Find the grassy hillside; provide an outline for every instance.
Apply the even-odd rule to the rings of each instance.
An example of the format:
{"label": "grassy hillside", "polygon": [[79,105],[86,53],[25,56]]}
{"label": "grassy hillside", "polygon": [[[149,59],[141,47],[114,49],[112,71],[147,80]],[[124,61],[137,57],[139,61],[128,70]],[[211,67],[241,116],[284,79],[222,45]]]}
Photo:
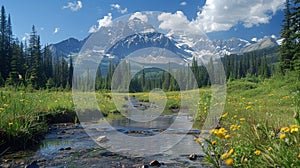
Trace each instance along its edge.
{"label": "grassy hillside", "polygon": [[[262,80],[256,79],[243,79],[236,81],[228,82],[228,90],[226,105],[224,113],[221,119],[221,128],[217,129],[211,130],[212,137],[205,140],[208,146],[205,150],[208,155],[206,158],[208,162],[216,167],[220,167],[223,164],[239,167],[300,167],[300,149],[299,117],[294,113],[299,111],[295,104],[299,102],[299,82],[296,83],[296,73],[291,73],[284,77],[280,76]],[[196,139],[202,146],[202,139]],[[215,155],[209,155],[213,153]]]}

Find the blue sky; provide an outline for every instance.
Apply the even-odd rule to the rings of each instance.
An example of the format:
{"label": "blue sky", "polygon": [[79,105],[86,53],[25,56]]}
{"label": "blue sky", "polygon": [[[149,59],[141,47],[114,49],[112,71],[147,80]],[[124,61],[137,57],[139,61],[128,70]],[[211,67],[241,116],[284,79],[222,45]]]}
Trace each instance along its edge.
{"label": "blue sky", "polygon": [[63,0],[28,0],[24,1],[12,0],[1,0],[0,5],[4,5],[6,12],[11,15],[13,30],[14,35],[20,39],[26,39],[34,23],[36,29],[41,38],[43,44],[49,44],[58,42],[71,37],[82,39],[87,37],[92,26],[95,30],[108,20],[117,18],[125,14],[131,14],[141,11],[160,11],[170,14],[170,22],[175,22],[182,18],[186,20],[193,25],[199,27],[208,34],[208,37],[214,39],[227,39],[233,37],[243,38],[247,40],[263,38],[265,36],[269,36],[274,35],[278,37],[283,17],[284,0],[238,0],[166,0],[95,0],[77,0],[73,1]]}

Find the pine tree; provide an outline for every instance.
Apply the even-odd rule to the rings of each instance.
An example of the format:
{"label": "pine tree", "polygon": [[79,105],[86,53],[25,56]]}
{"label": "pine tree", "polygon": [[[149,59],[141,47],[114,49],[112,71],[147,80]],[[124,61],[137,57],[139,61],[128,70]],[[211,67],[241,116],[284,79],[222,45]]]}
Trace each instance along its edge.
{"label": "pine tree", "polygon": [[[3,5],[1,9],[0,24],[0,62],[1,72],[0,72],[4,80],[8,77],[10,69],[10,63],[11,53],[10,49],[11,39],[11,25],[8,24],[7,18],[4,6]],[[10,18],[9,21],[10,23]]]}
{"label": "pine tree", "polygon": [[279,52],[280,60],[280,65],[282,73],[284,73],[285,70],[292,70],[293,68],[292,62],[293,56],[294,55],[292,51],[293,49],[292,29],[292,24],[291,20],[292,16],[291,10],[290,8],[291,4],[290,0],[286,0],[284,14],[285,17],[283,21],[283,24],[281,32],[281,38],[283,38],[282,45],[281,43],[280,50],[280,54]]}
{"label": "pine tree", "polygon": [[53,78],[53,67],[52,54],[50,49],[48,45],[46,45],[43,50],[43,70],[45,75],[47,79],[52,78]]}

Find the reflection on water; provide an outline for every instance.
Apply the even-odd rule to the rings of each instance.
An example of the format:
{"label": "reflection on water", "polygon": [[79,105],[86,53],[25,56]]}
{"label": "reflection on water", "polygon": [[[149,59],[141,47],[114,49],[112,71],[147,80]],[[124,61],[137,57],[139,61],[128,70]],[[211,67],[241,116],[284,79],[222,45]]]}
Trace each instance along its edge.
{"label": "reflection on water", "polygon": [[173,122],[176,116],[171,115],[169,116],[162,116],[155,119],[151,121],[147,122],[139,122],[123,117],[118,119],[114,119],[108,122],[112,125],[110,126],[112,126],[116,128],[120,127],[131,128],[136,128],[153,129],[167,129]]}

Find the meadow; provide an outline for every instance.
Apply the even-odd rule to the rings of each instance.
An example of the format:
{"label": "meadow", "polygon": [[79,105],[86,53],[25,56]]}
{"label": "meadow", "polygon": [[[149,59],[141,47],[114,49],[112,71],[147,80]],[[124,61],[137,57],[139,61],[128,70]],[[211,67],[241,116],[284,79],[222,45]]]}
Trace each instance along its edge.
{"label": "meadow", "polygon": [[[300,145],[299,116],[299,83],[295,82],[297,74],[293,73],[288,75],[272,77],[270,79],[252,78],[250,77],[238,80],[228,81],[227,86],[227,92],[224,112],[220,120],[220,124],[221,128],[214,129],[210,131],[212,136],[208,139],[203,139],[200,137],[195,139],[207,154],[206,159],[207,164],[217,167],[224,165],[239,167],[276,167],[280,166],[289,167],[295,167],[300,166]],[[75,111],[71,91],[49,91],[45,90],[35,91],[14,91],[3,87],[0,92],[0,132],[1,140],[0,144],[2,152],[9,146],[12,148],[19,149],[27,148],[39,142],[48,130],[49,125],[58,122],[78,122]],[[200,89],[199,99],[193,97],[199,90],[195,90],[179,92],[166,92],[167,100],[164,114],[175,114],[177,109],[180,108],[182,97],[186,98],[189,108],[194,107],[197,114],[195,117],[195,127],[200,128],[209,112],[211,104],[211,90],[209,87]],[[96,94],[99,106],[105,117],[113,117],[118,116],[116,107],[113,101],[111,93],[103,91]],[[141,102],[152,102],[149,98],[149,93],[130,93],[129,96],[134,96]],[[164,97],[157,94],[154,100],[158,101]],[[120,94],[122,98],[127,97]]]}

